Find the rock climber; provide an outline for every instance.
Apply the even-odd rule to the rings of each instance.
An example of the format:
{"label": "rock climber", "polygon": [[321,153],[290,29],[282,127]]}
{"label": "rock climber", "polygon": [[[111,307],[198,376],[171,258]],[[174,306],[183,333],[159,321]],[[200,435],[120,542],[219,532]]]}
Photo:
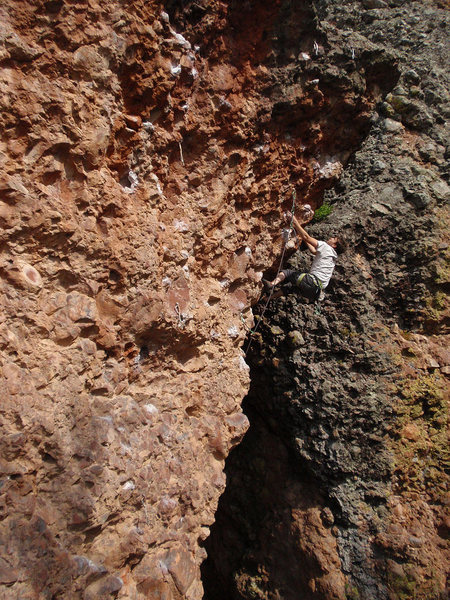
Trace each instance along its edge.
{"label": "rock climber", "polygon": [[296,291],[309,300],[313,302],[318,300],[322,292],[328,285],[333,273],[338,255],[342,253],[346,250],[346,241],[341,237],[332,237],[325,242],[316,239],[309,235],[302,226],[312,218],[303,212],[302,224],[292,213],[286,212],[286,218],[292,221],[295,231],[299,237],[305,244],[314,257],[310,270],[306,273],[291,269],[282,270],[272,282],[263,280],[266,289],[271,290],[276,286],[282,283],[290,283],[295,287]]}

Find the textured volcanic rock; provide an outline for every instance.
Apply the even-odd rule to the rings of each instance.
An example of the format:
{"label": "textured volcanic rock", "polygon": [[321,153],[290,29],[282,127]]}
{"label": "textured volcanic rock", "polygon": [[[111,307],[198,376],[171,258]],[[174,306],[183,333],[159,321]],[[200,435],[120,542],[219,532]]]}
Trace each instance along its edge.
{"label": "textured volcanic rock", "polygon": [[[345,231],[352,250],[339,260],[334,278],[320,307],[305,305],[295,295],[271,301],[264,313],[264,300],[256,310],[262,317],[248,351],[252,385],[244,406],[252,424],[242,444],[231,453],[226,470],[228,482],[207,547],[209,558],[203,567],[208,600],[263,598],[269,600],[350,598],[369,600],[419,598],[426,600],[445,598],[448,566],[448,381],[450,356],[448,352],[449,230],[448,201],[448,12],[431,3],[370,2],[317,2],[318,14],[328,35],[340,29],[350,47],[364,46],[364,38],[384,45],[396,56],[402,74],[398,83],[379,106],[370,134],[358,149],[336,187],[325,194],[332,211],[327,220],[310,228],[313,236],[326,240],[335,231]],[[311,260],[300,253],[290,261],[303,271]]]}
{"label": "textured volcanic rock", "polygon": [[[259,294],[262,272],[277,260],[283,211],[293,199],[316,206],[368,132],[374,107],[399,79],[393,59],[375,42],[345,36],[321,23],[311,2],[186,2],[98,2],[94,0],[5,0],[0,7],[0,141],[1,305],[0,354],[2,378],[0,488],[1,598],[185,598],[196,600],[203,596],[199,568],[206,555],[202,542],[208,535],[219,497],[225,488],[224,459],[245,433],[249,423],[240,406],[250,381],[240,345],[253,322],[250,307]],[[315,505],[302,503],[317,531],[308,535],[312,546],[317,536],[326,536],[330,558],[336,564],[336,544],[318,521]]]}

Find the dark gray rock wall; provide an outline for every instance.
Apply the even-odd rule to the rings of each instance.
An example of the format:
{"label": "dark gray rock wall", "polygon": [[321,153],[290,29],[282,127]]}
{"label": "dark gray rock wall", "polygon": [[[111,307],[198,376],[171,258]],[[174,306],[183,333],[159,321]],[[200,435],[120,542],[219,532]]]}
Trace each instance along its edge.
{"label": "dark gray rock wall", "polygon": [[[445,450],[448,362],[448,237],[448,71],[448,12],[437,3],[374,0],[334,2],[316,1],[317,14],[329,40],[341,36],[353,60],[361,59],[367,44],[378,44],[399,61],[401,79],[378,106],[369,135],[355,153],[336,187],[325,194],[324,201],[333,207],[329,218],[310,227],[311,235],[322,240],[337,232],[346,234],[351,250],[341,258],[321,306],[306,305],[294,294],[270,302],[263,315],[264,300],[254,309],[262,318],[247,355],[251,368],[252,386],[246,404],[252,425],[243,444],[230,457],[227,469],[228,488],[220,504],[216,528],[208,542],[210,558],[205,566],[207,598],[266,598],[271,599],[346,598],[372,600],[445,597],[447,514],[445,507]],[[337,540],[340,567],[330,561],[327,571],[344,573],[346,585],[319,586],[327,567],[314,568],[304,547],[286,551],[286,529],[279,526],[283,521],[280,501],[294,524],[301,497],[321,508],[322,522]],[[285,459],[287,472],[278,478],[279,493],[269,486],[267,472],[280,470],[275,461]],[[307,270],[310,259],[298,252],[290,264]],[[290,569],[280,567],[274,555],[283,553]],[[298,539],[308,537],[303,529]],[[286,486],[296,493],[285,493]]]}

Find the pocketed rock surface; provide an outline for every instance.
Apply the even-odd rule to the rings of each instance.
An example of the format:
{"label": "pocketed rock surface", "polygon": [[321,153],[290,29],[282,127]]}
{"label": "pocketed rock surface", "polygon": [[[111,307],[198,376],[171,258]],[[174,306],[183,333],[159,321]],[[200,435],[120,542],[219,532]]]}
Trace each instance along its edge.
{"label": "pocketed rock surface", "polygon": [[203,545],[225,485],[224,459],[249,427],[240,405],[249,387],[249,373],[240,347],[253,320],[250,308],[260,294],[262,272],[278,259],[283,210],[292,206],[292,197],[317,207],[369,130],[375,105],[395,86],[398,76],[394,58],[375,42],[356,40],[350,45],[337,29],[327,30],[317,17],[312,2],[233,3],[187,2],[181,10],[176,3],[151,1],[5,0],[0,7],[0,143],[1,305],[0,354],[2,383],[0,485],[0,597],[5,599],[66,598],[201,599],[203,594],[199,568],[206,555]]}
{"label": "pocketed rock surface", "polygon": [[[243,407],[252,424],[242,444],[232,452],[227,464],[227,485],[207,547],[209,557],[203,566],[208,600],[263,598],[267,600],[328,599],[377,600],[441,600],[448,597],[449,532],[448,491],[448,384],[450,356],[448,350],[449,232],[448,141],[448,10],[436,3],[371,1],[363,2],[317,2],[318,14],[327,31],[343,30],[350,46],[365,39],[382,44],[396,56],[401,74],[398,83],[378,106],[372,129],[350,161],[337,185],[324,196],[333,209],[327,219],[308,228],[320,240],[343,231],[351,247],[339,260],[334,277],[320,306],[305,305],[294,293],[268,303],[263,298],[254,311],[262,317],[248,351],[252,384]],[[294,255],[290,264],[304,271],[311,263],[307,253]]]}

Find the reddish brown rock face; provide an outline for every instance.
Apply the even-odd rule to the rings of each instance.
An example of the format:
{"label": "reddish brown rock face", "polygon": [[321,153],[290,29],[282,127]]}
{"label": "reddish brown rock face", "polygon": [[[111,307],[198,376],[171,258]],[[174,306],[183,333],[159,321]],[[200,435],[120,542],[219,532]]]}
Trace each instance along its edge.
{"label": "reddish brown rock face", "polygon": [[[262,271],[278,259],[283,209],[291,207],[293,189],[299,203],[317,204],[323,190],[335,182],[347,158],[366,132],[373,103],[396,76],[394,70],[379,76],[387,64],[368,49],[366,61],[341,73],[324,57],[332,42],[315,26],[310,2],[302,2],[290,13],[281,1],[251,8],[218,2],[190,5],[171,22],[161,2],[111,2],[5,1],[0,9],[1,166],[0,211],[2,255],[0,265],[2,304],[0,342],[3,393],[1,454],[0,525],[2,598],[184,598],[199,600],[203,594],[198,569],[206,554],[200,543],[207,538],[219,497],[225,487],[224,459],[249,425],[239,406],[250,382],[241,346],[252,319],[250,307],[259,294]],[[344,61],[345,47],[335,55]]]}

